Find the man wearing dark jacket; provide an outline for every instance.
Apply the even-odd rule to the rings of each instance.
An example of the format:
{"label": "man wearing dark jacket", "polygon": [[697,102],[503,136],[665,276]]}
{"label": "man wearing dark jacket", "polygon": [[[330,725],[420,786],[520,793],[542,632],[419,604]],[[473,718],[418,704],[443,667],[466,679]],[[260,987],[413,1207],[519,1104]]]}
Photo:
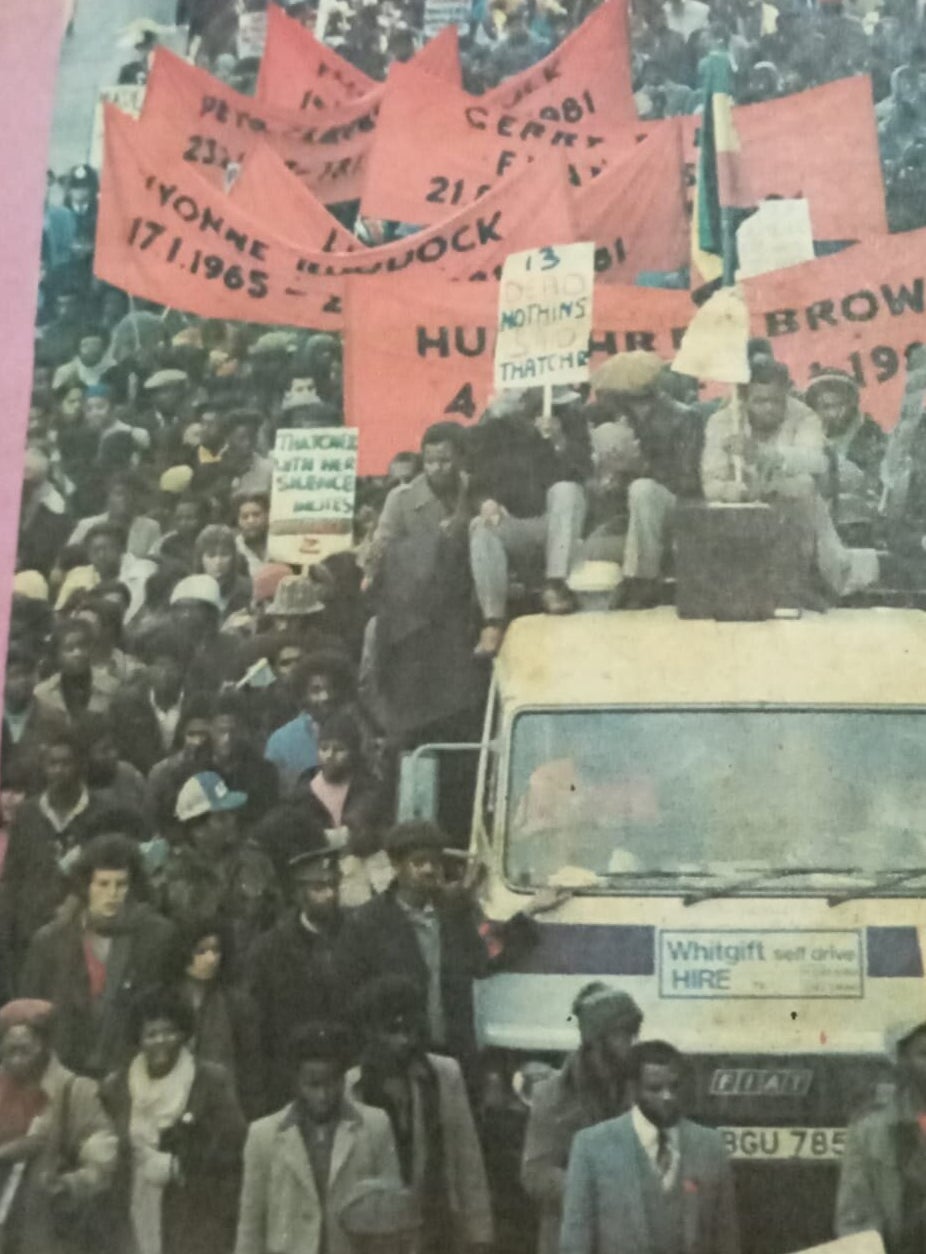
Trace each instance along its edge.
{"label": "man wearing dark jacket", "polygon": [[246,962],[246,983],[257,1007],[270,1107],[275,1111],[285,1105],[291,1094],[288,1060],[289,1041],[295,1030],[311,1020],[335,1016],[340,1001],[347,995],[346,985],[340,992],[334,981],[334,952],[342,921],[339,900],[340,875],[338,854],[330,850],[319,833],[313,847],[296,855],[290,863],[292,908],[275,926],[256,940]]}
{"label": "man wearing dark jacket", "polygon": [[456,1057],[471,1078],[476,1048],[473,1006],[473,982],[508,963],[534,945],[537,929],[530,916],[558,903],[539,894],[528,908],[502,926],[495,937],[497,953],[492,958],[480,929],[480,920],[469,898],[448,892],[443,883],[445,836],[433,823],[416,821],[397,824],[384,841],[395,871],[395,880],[388,890],[356,910],[346,923],[337,947],[336,966],[339,987],[356,990],[369,980],[387,973],[407,975],[423,992],[426,999],[428,1049]]}
{"label": "man wearing dark jacket", "polygon": [[138,899],[144,877],[137,845],[123,836],[110,833],[97,836],[82,851],[73,872],[77,895],[65,903],[55,920],[39,930],[30,944],[21,980],[22,995],[50,1001],[57,1007],[52,1039],[57,1054],[66,1066],[81,1074],[102,1077],[129,1060],[128,1026],[132,1002],[139,990],[162,981],[173,931],[169,923]]}
{"label": "man wearing dark jacket", "polygon": [[669,546],[673,518],[677,501],[701,497],[699,465],[704,432],[703,422],[694,411],[670,398],[659,386],[665,363],[654,352],[634,351],[613,356],[598,369],[591,380],[597,399],[610,410],[615,427],[624,429],[628,437],[613,468],[626,481],[628,517],[621,586],[618,601],[619,608],[645,608],[658,602],[660,576]]}
{"label": "man wearing dark jacket", "polygon": [[549,613],[568,613],[576,606],[566,582],[582,536],[586,513],[585,482],[591,474],[590,440],[583,418],[566,413],[535,419],[526,402],[515,401],[513,412],[487,420],[472,430],[470,494],[476,515],[470,526],[470,562],[484,626],[476,653],[493,656],[501,645],[507,613],[509,559],[521,563],[544,556],[543,607]]}
{"label": "man wearing dark jacket", "polygon": [[65,891],[65,860],[76,853],[94,831],[104,807],[87,789],[85,757],[74,733],[60,730],[46,736],[40,755],[45,787],[39,796],[28,799],[19,807],[12,825],[0,886],[0,909],[6,948],[14,970],[18,970],[32,936],[44,924],[49,922]]}

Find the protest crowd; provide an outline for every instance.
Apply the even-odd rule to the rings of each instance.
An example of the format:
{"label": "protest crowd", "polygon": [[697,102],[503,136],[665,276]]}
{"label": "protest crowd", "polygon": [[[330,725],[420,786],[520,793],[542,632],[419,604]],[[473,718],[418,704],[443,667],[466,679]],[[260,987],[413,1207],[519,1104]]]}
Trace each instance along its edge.
{"label": "protest crowd", "polygon": [[[433,218],[411,209],[415,141],[402,155],[400,83],[422,126],[444,124],[414,104],[415,61],[437,42],[423,0],[331,0],[311,86],[265,106],[362,119],[363,92],[386,84],[361,212],[314,168],[301,187],[269,148],[239,153],[215,132],[184,138],[186,167],[146,120],[160,72],[168,95],[186,80],[270,102],[270,40],[282,60],[318,23],[308,0],[268,13],[263,0],[179,0],[173,54],[155,22],[139,21],[119,85],[150,90],[141,122],[107,113],[104,162],[50,172],[0,755],[0,1226],[3,1254],[347,1254],[353,1250],[639,1254],[732,1254],[752,1248],[720,1136],[683,1118],[683,1055],[647,1034],[637,1003],[616,986],[593,982],[569,1008],[582,1043],[522,1104],[515,1167],[493,1140],[492,1104],[509,1109],[477,1047],[472,984],[527,954],[559,892],[543,889],[503,925],[482,918],[466,853],[473,785],[465,770],[449,772],[439,823],[396,821],[400,758],[422,744],[479,740],[492,663],[515,615],[579,613],[590,588],[622,614],[670,603],[683,581],[674,542],[683,508],[773,502],[800,570],[799,607],[916,603],[926,587],[926,365],[913,324],[924,303],[910,232],[926,225],[926,28],[913,0],[810,4],[792,0],[637,0],[629,16],[625,65],[603,45],[601,81],[619,83],[643,131],[613,158],[625,207],[648,195],[635,258],[629,241],[595,233],[597,270],[609,259],[620,287],[598,285],[590,382],[493,389],[485,331],[495,323],[495,271],[512,244],[492,252],[493,220],[443,176]],[[790,108],[813,166],[833,124],[851,147],[816,174],[762,192],[810,199],[815,243],[797,297],[769,291],[778,274],[758,274],[740,379],[669,369],[686,327],[719,286],[724,246],[693,270],[687,212],[697,151],[678,157],[721,85],[739,107]],[[470,119],[523,107],[497,96],[608,12],[582,0],[474,0],[448,46]],[[327,439],[359,427],[359,477],[341,543],[296,561],[275,521],[282,433]],[[894,1126],[882,1111],[851,1132],[833,1231],[881,1230],[889,1254],[926,1250],[926,1173],[922,1130],[900,1181],[871,1173]],[[488,246],[477,260],[487,273],[412,276],[393,299],[383,276],[361,274],[367,246],[418,262],[454,213]],[[202,254],[136,209],[156,166],[160,198],[213,247],[219,201],[242,266],[205,256],[215,307],[190,293]],[[291,274],[310,277],[297,321],[297,278],[283,292],[263,232],[293,241],[312,185],[327,208]],[[897,1042],[902,1102],[926,1118],[926,1022]],[[560,192],[538,183],[522,247],[554,243]],[[775,166],[775,113],[742,114],[743,156]],[[837,336],[868,298],[884,307],[852,356]],[[622,163],[647,160],[672,176],[647,191]],[[421,365],[384,342],[407,321]],[[368,202],[373,168],[396,184]],[[529,164],[504,177],[528,198]],[[324,270],[324,256],[353,253],[354,267]],[[565,104],[532,125],[573,123]],[[704,134],[696,206],[705,213]],[[310,280],[329,274],[333,284],[315,300]],[[269,289],[273,313],[247,317]]]}

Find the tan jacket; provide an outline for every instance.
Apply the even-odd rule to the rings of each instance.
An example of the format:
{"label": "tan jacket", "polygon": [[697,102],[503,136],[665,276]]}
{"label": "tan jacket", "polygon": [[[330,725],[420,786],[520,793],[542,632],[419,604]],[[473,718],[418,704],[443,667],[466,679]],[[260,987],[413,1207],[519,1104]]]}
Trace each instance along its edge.
{"label": "tan jacket", "polygon": [[[772,439],[755,442],[758,450],[780,454],[784,463],[784,475],[822,477],[827,471],[824,430],[816,413],[795,397],[788,397],[784,422]],[[736,482],[736,462],[730,445],[738,430],[738,420],[731,405],[726,405],[711,416],[707,423],[701,465],[702,490],[706,501],[733,502],[754,498],[749,494],[744,495],[741,485]],[[748,436],[750,427],[744,412],[742,422]]]}
{"label": "tan jacket", "polygon": [[352,1244],[340,1224],[340,1211],[358,1183],[374,1177],[400,1185],[399,1165],[389,1118],[382,1112],[346,1100],[334,1138],[327,1197],[321,1201],[292,1105],[251,1125],[244,1151],[244,1171],[235,1254],[321,1254],[323,1219],[325,1231],[325,1254],[352,1254]]}
{"label": "tan jacket", "polygon": [[[34,709],[41,724],[54,725],[66,725],[70,719],[62,691],[61,676],[58,672],[37,684],[34,691]],[[105,715],[109,710],[113,697],[120,683],[102,667],[93,666],[87,713]]]}
{"label": "tan jacket", "polygon": [[[441,1128],[444,1134],[444,1148],[449,1207],[454,1218],[453,1248],[491,1244],[494,1238],[491,1202],[482,1152],[460,1066],[453,1058],[428,1053],[427,1058],[437,1078]],[[354,1068],[347,1075],[348,1092],[355,1101],[360,1077],[360,1068]]]}
{"label": "tan jacket", "polygon": [[[84,1077],[76,1077],[53,1056],[40,1083],[50,1103],[33,1124],[29,1135],[42,1142],[42,1150],[27,1165],[18,1188],[18,1205],[21,1215],[18,1248],[50,1254],[76,1254],[77,1244],[70,1241],[66,1233],[55,1231],[48,1200],[40,1181],[47,1175],[57,1176],[66,1181],[75,1199],[88,1208],[99,1205],[100,1232],[104,1231],[106,1208],[111,1204],[106,1195],[115,1175],[118,1152],[117,1134],[100,1102],[96,1082]],[[66,1127],[64,1117],[66,1091],[68,1092]],[[0,1251],[3,1247],[3,1235],[0,1229]]]}

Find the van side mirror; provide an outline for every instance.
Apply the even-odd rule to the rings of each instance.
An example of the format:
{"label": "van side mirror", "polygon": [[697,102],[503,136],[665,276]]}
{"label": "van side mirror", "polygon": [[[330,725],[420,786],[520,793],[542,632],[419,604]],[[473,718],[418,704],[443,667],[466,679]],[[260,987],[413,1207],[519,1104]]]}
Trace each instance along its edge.
{"label": "van side mirror", "polygon": [[397,809],[397,822],[416,820],[436,821],[438,811],[439,769],[437,753],[420,753],[416,751],[403,754],[400,763]]}
{"label": "van side mirror", "polygon": [[397,803],[397,821],[402,822],[414,820],[437,821],[440,801],[440,772],[441,758],[447,755],[459,753],[479,753],[483,746],[479,743],[463,743],[426,744],[402,755],[399,767],[399,783]]}

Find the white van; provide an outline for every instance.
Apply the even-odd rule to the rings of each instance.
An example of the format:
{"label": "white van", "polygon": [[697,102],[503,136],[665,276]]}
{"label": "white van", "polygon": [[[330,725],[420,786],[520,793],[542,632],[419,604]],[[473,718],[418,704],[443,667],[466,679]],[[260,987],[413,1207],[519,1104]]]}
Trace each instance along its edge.
{"label": "white van", "polygon": [[[889,1076],[884,1041],[892,1026],[926,1014],[923,947],[926,931],[926,617],[918,612],[888,609],[848,610],[759,623],[683,622],[669,609],[518,619],[511,625],[496,663],[480,756],[470,852],[486,867],[481,902],[489,919],[507,919],[532,892],[552,882],[574,890],[566,903],[539,919],[540,943],[516,968],[481,983],[477,990],[478,1032],[511,1083],[527,1059],[556,1060],[578,1042],[568,1009],[579,988],[597,977],[629,991],[645,1011],[644,1036],[669,1039],[692,1059],[692,1117],[723,1129],[737,1168],[746,1254],[780,1254],[825,1240],[830,1233],[836,1170],[849,1118],[876,1098]],[[425,750],[406,769],[407,788],[428,757]]]}

